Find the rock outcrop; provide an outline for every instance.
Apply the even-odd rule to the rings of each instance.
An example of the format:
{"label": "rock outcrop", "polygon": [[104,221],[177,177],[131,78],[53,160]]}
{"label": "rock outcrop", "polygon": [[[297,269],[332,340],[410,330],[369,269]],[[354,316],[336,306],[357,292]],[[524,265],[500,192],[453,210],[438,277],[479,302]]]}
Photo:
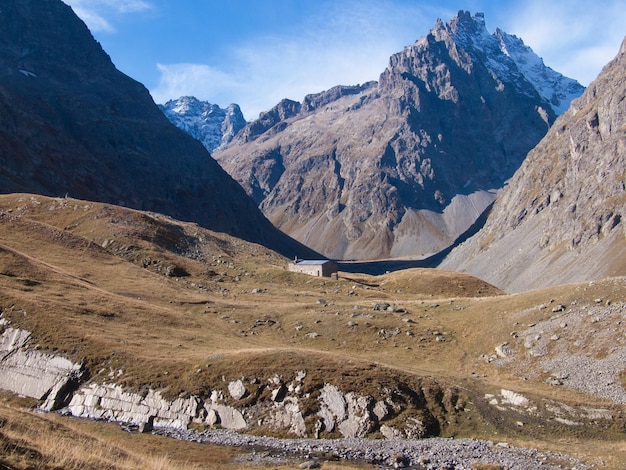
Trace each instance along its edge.
{"label": "rock outcrop", "polygon": [[10,327],[5,319],[0,319],[0,388],[21,395],[42,400],[42,408],[47,411],[59,408],[67,404],[72,392],[78,385],[83,373],[82,366],[57,355],[48,354],[28,347],[30,332]]}
{"label": "rock outcrop", "polygon": [[172,125],[154,103],[145,87],[117,70],[81,20],[61,0],[6,0],[0,11],[0,165],[0,193],[24,192],[54,196],[70,195],[81,199],[104,202],[167,214],[180,220],[193,221],[213,230],[228,233],[244,239],[266,245],[290,257],[301,251],[303,257],[314,256],[309,250],[277,231],[235,181],[224,172],[200,143]]}
{"label": "rock outcrop", "polygon": [[482,15],[461,12],[449,23],[438,21],[429,34],[390,58],[389,65],[377,81],[355,86],[340,86],[304,98],[302,103],[286,100],[244,127],[231,143],[215,152],[216,159],[247,191],[276,226],[325,255],[336,259],[369,259],[435,253],[451,245],[493,203],[496,193],[519,166],[529,150],[544,136],[559,109],[584,90],[580,85],[545,67],[542,62],[520,39],[502,32],[488,34]]}
{"label": "rock outcrop", "polygon": [[583,96],[573,101],[569,109],[559,117],[546,136],[530,153],[499,198],[481,231],[450,254],[441,267],[468,272],[506,290],[519,291],[564,283],[592,280],[626,273],[626,228],[624,224],[626,201],[626,115],[624,104],[626,100],[626,40],[615,59],[606,65],[596,80],[590,84]]}
{"label": "rock outcrop", "polygon": [[[146,431],[156,428],[187,429],[191,423],[211,428],[216,427],[236,431],[260,429],[300,437],[340,436],[347,438],[363,438],[378,430],[386,436],[420,438],[438,435],[443,424],[437,419],[446,419],[441,413],[441,406],[449,408],[448,413],[462,413],[465,401],[456,389],[433,389],[429,386],[410,388],[404,386],[382,390],[379,398],[351,391],[345,392],[335,385],[329,383],[305,386],[306,371],[297,371],[291,379],[276,375],[263,381],[240,379],[231,380],[224,388],[216,387],[205,396],[180,396],[176,398],[167,398],[162,391],[150,389],[143,393],[127,389],[113,382],[101,383],[85,381],[89,375],[80,364],[76,364],[61,356],[48,354],[35,350],[29,342],[30,332],[11,328],[3,319],[0,340],[0,388],[41,400],[41,409],[48,411],[60,410],[77,417],[112,421],[136,426]],[[254,390],[252,399],[247,399],[249,391]]]}

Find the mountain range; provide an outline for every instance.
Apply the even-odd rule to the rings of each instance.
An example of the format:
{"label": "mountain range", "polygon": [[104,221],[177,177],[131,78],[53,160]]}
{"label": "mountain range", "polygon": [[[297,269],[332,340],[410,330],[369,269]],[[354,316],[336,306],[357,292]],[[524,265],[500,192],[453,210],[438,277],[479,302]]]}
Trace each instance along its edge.
{"label": "mountain range", "polygon": [[483,15],[461,11],[449,22],[438,21],[428,34],[392,57],[377,81],[355,86],[339,86],[304,98],[302,103],[286,99],[241,130],[230,143],[217,149],[212,155],[247,191],[270,220],[283,231],[325,255],[340,259],[365,259],[428,255],[449,247],[491,205],[504,182],[514,174],[527,154],[543,137],[559,112],[584,91],[582,86],[548,68],[520,39],[498,30],[493,34],[487,33]]}
{"label": "mountain range", "polygon": [[276,230],[236,182],[226,174],[199,142],[171,124],[155,104],[144,86],[118,71],[84,24],[67,5],[57,0],[4,1],[0,13],[0,172],[0,193],[26,192],[55,196],[70,196],[88,200],[108,202],[137,209],[160,212],[182,220],[193,221],[212,229],[267,245],[289,256],[296,254],[314,256],[313,252]]}
{"label": "mountain range", "polygon": [[[169,123],[142,85],[119,72],[71,9],[59,0],[4,0],[0,9],[0,193],[0,220],[0,468],[98,468],[239,469],[251,465],[309,468],[538,468],[625,468],[626,341],[626,234],[624,223],[626,196],[626,43],[587,90],[556,117],[578,86],[546,69],[518,39],[500,32],[486,34],[482,16],[461,12],[449,23],[437,22],[430,34],[394,56],[378,82],[336,87],[298,102],[286,99],[244,127],[215,154],[246,166],[245,148],[255,155],[248,180],[263,206],[275,201],[291,219],[343,253],[364,256],[435,248],[481,213],[481,230],[458,239],[441,266],[481,276],[440,269],[400,269],[374,275],[356,269],[374,263],[337,263],[358,268],[323,279],[288,270],[286,257],[318,255],[274,228],[243,189],[214,161],[201,143]],[[213,107],[187,98],[173,106],[211,113]]]}

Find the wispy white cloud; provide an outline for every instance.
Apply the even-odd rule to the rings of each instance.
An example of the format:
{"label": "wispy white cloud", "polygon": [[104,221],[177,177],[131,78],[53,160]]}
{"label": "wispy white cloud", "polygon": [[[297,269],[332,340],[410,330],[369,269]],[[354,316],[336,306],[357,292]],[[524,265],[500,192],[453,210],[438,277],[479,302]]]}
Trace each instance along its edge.
{"label": "wispy white cloud", "polygon": [[172,98],[176,98],[182,96],[193,96],[197,97],[210,96],[220,96],[230,92],[236,92],[240,86],[236,77],[229,74],[203,64],[181,63],[167,65],[157,64],[157,68],[161,75],[160,82],[157,89],[152,91],[152,96],[156,102],[163,103]]}
{"label": "wispy white cloud", "polygon": [[517,35],[539,55],[543,57],[545,63],[556,70],[579,81],[584,85],[595,79],[601,68],[615,56],[626,31],[626,6],[623,0],[603,0],[597,8],[590,6],[587,0],[556,0],[549,2],[542,0],[531,0],[520,3],[516,10],[511,11],[512,22],[507,27],[507,32]]}
{"label": "wispy white cloud", "polygon": [[112,15],[139,12],[153,8],[148,1],[142,0],[62,0],[71,7],[74,11],[87,25],[92,32],[98,32],[102,31],[112,33],[116,30],[108,18]]}
{"label": "wispy white cloud", "polygon": [[[155,101],[159,102],[189,94],[223,106],[233,102],[240,104],[247,119],[255,119],[259,112],[267,110],[285,97],[300,101],[306,94],[318,92],[339,84],[355,84],[377,79],[386,66],[390,55],[427,33],[438,17],[446,21],[454,16],[456,2],[438,2],[391,0],[344,0],[335,2],[323,2],[318,14],[305,18],[297,31],[282,36],[268,35],[228,46],[226,62],[207,64],[172,63],[159,65],[160,81],[151,91]],[[491,30],[497,26],[520,37],[540,55],[548,66],[587,85],[616,53],[625,32],[626,14],[623,0],[603,0],[601,8],[590,8],[587,0],[528,0],[524,2],[492,2],[488,0],[470,1],[473,12],[485,11]]]}
{"label": "wispy white cloud", "polygon": [[417,38],[416,29],[426,31],[432,24],[432,15],[412,7],[387,8],[389,1],[369,1],[339,2],[323,14],[309,18],[297,34],[288,37],[264,36],[254,41],[233,46],[230,52],[230,62],[223,70],[199,64],[162,64],[158,66],[161,76],[160,83],[150,92],[157,103],[185,95],[192,95],[224,106],[231,102],[239,103],[247,119],[252,119],[284,98],[300,100],[307,94],[322,91],[338,84],[355,84],[377,79],[386,66],[391,51],[397,51]]}

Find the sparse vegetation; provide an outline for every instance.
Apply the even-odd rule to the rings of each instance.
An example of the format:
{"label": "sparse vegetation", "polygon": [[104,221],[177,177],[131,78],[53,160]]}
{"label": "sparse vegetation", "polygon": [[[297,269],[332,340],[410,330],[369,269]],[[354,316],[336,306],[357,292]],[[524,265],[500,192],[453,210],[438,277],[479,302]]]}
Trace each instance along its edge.
{"label": "sparse vegetation", "polygon": [[[84,201],[25,195],[0,196],[0,312],[13,325],[31,331],[36,346],[85,363],[94,382],[114,381],[133,391],[160,390],[164,396],[196,395],[205,397],[228,381],[244,376],[266,378],[278,373],[288,377],[303,369],[308,372],[303,385],[314,395],[317,385],[330,381],[345,391],[356,390],[376,397],[382,388],[409,384],[431,392],[441,404],[441,435],[503,439],[553,450],[575,451],[589,458],[603,454],[609,442],[623,442],[623,430],[590,426],[573,428],[545,423],[540,417],[526,419],[522,428],[516,410],[499,411],[485,402],[483,395],[508,387],[540,400],[556,398],[571,405],[610,406],[606,403],[567,389],[548,386],[541,375],[524,379],[508,369],[495,367],[482,358],[526,325],[543,321],[555,315],[546,305],[596,304],[597,299],[626,299],[626,285],[620,279],[506,295],[481,280],[440,270],[413,269],[379,276],[340,273],[338,280],[286,272],[287,260],[262,247],[160,216]],[[200,448],[209,455],[203,460],[181,443],[144,435],[129,435],[112,426],[26,412],[23,407],[2,405],[2,435],[6,464],[11,468],[55,468],[207,468],[207,458],[224,468],[236,468],[233,450]],[[47,447],[63,448],[71,441],[82,456],[67,451],[55,456]],[[170,275],[158,266],[179,266],[187,276]],[[615,461],[625,462],[623,446],[613,452]],[[462,396],[445,396],[445,390],[462,390]],[[42,430],[41,435],[29,435],[30,426]],[[389,304],[385,310],[374,310],[376,304]],[[114,465],[103,458],[117,454]],[[593,447],[583,443],[587,440],[601,443]],[[449,413],[460,401],[459,412]]]}

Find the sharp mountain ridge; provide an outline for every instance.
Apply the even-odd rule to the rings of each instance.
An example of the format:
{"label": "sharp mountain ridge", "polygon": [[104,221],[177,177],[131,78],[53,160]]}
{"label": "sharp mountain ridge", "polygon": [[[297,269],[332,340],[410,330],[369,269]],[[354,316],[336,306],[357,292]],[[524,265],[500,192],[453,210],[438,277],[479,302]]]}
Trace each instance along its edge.
{"label": "sharp mountain ridge", "polygon": [[431,32],[392,57],[378,81],[354,86],[336,86],[327,91],[306,96],[302,102],[285,99],[242,129],[231,142],[215,151],[213,156],[244,188],[275,226],[327,256],[340,259],[364,259],[425,256],[450,247],[495,200],[497,192],[519,167],[528,152],[542,139],[558,113],[583,87],[548,68],[521,40],[498,30],[493,35],[487,32],[483,15],[460,11],[450,22],[437,21]]}

